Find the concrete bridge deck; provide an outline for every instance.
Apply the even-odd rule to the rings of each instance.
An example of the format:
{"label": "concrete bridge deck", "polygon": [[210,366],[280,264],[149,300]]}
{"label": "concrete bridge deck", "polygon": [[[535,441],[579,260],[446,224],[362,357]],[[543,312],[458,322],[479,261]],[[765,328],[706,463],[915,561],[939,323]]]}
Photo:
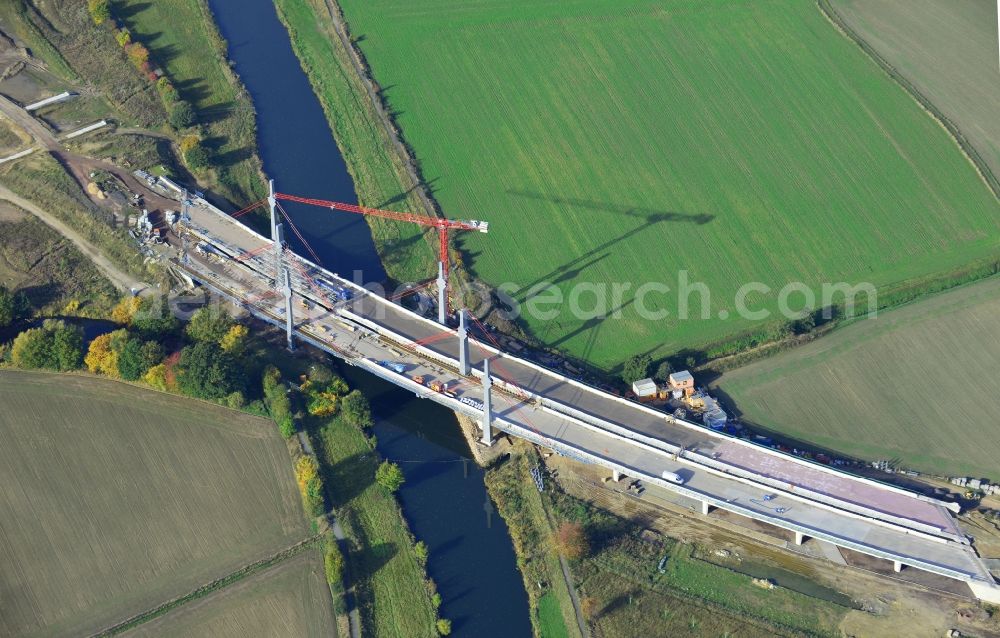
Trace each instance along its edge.
{"label": "concrete bridge deck", "polygon": [[[442,332],[443,326],[361,289],[302,258],[294,256],[300,270],[356,290],[352,301],[333,303],[300,275],[293,276],[293,292],[312,301],[310,309],[295,303],[296,334],[307,342],[454,410],[481,418],[481,360],[490,356],[498,428],[586,462],[595,463],[700,500],[705,507],[719,507],[796,532],[798,538],[815,537],[874,556],[969,582],[993,597],[993,579],[960,530],[946,504],[896,487],[845,473],[723,435],[588,386],[481,343],[472,347],[473,376],[463,378],[457,373],[458,339],[450,337],[422,346],[419,342]],[[284,300],[273,293],[274,262],[269,250],[242,262],[227,258],[266,246],[270,241],[208,205],[188,207],[192,218],[189,229],[224,257],[210,259],[194,255],[182,266],[192,277],[238,302],[263,319],[284,326]],[[411,379],[414,374],[458,383],[454,398],[432,391]],[[404,376],[378,365],[384,359],[400,362],[408,368]],[[687,478],[683,486],[659,478],[665,469]],[[764,494],[777,496],[764,502]]]}

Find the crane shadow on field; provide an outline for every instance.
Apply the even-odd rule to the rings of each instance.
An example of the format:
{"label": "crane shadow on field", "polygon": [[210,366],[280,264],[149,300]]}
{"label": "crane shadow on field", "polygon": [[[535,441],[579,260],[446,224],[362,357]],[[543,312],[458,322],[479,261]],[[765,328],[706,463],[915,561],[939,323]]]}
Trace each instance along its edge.
{"label": "crane shadow on field", "polygon": [[[615,204],[575,198],[562,198],[528,191],[506,190],[507,194],[556,204],[608,213],[640,220],[638,225],[604,241],[565,263],[521,286],[520,290],[527,291],[538,285],[546,282],[554,284],[575,279],[587,268],[592,266],[610,256],[610,249],[657,224],[668,223],[692,223],[698,225],[704,225],[715,219],[714,215],[706,214],[691,214],[632,206]],[[540,293],[543,288],[530,293],[523,301]]]}
{"label": "crane shadow on field", "polygon": [[693,223],[699,225],[703,225],[714,220],[715,216],[708,214],[694,214],[643,207],[618,204],[577,198],[554,196],[536,192],[509,189],[505,191],[508,195],[547,202],[554,204],[638,218],[649,224],[667,222]]}

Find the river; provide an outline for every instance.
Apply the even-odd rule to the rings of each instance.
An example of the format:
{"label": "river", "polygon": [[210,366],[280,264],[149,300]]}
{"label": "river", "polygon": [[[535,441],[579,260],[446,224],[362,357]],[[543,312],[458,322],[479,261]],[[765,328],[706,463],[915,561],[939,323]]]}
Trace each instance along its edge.
{"label": "river", "polygon": [[[442,596],[441,615],[453,621],[453,636],[508,637],[531,636],[528,604],[507,528],[488,499],[481,469],[475,464],[453,412],[359,370],[345,366],[344,374],[353,387],[359,387],[371,400],[380,454],[399,463],[407,480],[398,497],[415,536],[429,548],[428,572]],[[357,202],[353,184],[320,105],[291,48],[287,32],[278,19],[271,0],[209,0],[220,30],[229,45],[229,56],[252,98],[257,111],[258,145],[266,174],[275,180],[278,191],[353,203]],[[327,267],[348,277],[359,269],[364,282],[381,282],[386,277],[363,217],[288,204],[285,209]],[[289,233],[290,244],[301,254],[303,246]]]}

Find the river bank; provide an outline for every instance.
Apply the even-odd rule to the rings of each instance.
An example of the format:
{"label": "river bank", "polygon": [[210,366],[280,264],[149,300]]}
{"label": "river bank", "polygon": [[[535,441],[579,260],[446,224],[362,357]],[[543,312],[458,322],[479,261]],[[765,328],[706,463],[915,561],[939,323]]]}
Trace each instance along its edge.
{"label": "river bank", "polygon": [[[394,142],[381,124],[382,120],[334,24],[333,17],[339,11],[335,3],[322,0],[291,1],[277,0],[275,4],[280,18],[289,32],[294,50],[322,107],[352,179],[359,204],[435,216],[433,204],[423,192],[424,186],[416,182],[400,152],[398,143]],[[433,243],[437,237],[427,237],[420,227],[395,223],[368,217],[372,237],[387,274],[397,282],[421,281],[434,275],[436,271]]]}

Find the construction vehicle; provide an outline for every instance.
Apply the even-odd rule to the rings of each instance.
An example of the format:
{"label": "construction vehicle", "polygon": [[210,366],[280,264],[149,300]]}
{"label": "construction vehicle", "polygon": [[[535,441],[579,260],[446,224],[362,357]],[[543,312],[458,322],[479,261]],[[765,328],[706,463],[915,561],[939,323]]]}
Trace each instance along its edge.
{"label": "construction vehicle", "polygon": [[434,391],[443,393],[447,388],[447,384],[437,380],[429,382],[431,383],[427,386]]}

